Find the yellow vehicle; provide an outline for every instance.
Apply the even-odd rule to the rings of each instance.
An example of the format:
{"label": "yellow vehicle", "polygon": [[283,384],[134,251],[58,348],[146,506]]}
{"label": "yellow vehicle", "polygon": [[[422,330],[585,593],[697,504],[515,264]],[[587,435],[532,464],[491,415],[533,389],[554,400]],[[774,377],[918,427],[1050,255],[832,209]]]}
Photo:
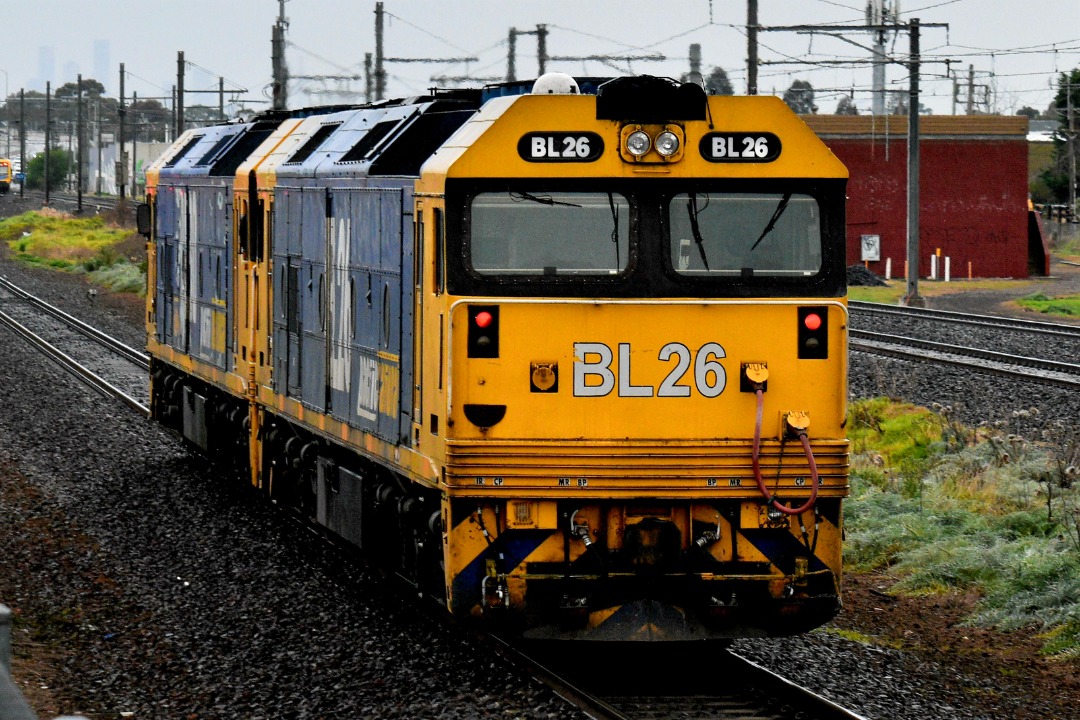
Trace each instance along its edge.
{"label": "yellow vehicle", "polygon": [[844,210],[847,169],[778,98],[706,96],[700,87],[645,76],[600,82],[549,73],[529,89],[513,84],[374,106],[277,116],[253,124],[187,132],[148,172],[152,228],[148,326],[154,415],[197,445],[243,465],[253,484],[381,560],[455,614],[513,627],[528,637],[607,640],[675,640],[791,634],[825,623],[840,608],[842,500],[848,494],[848,445],[845,435],[847,352]]}
{"label": "yellow vehicle", "polygon": [[12,164],[10,160],[5,158],[0,158],[0,194],[11,192],[10,191],[13,178]]}

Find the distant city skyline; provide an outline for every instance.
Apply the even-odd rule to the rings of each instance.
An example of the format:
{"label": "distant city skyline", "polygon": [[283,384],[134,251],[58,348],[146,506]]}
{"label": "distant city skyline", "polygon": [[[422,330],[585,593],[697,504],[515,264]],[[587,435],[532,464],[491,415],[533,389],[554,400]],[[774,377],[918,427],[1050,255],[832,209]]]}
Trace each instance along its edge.
{"label": "distant city skyline", "polygon": [[93,73],[92,77],[102,83],[105,87],[107,92],[111,92],[115,84],[108,81],[111,66],[110,53],[111,45],[107,39],[96,39],[93,43]]}
{"label": "distant city skyline", "polygon": [[110,42],[105,39],[96,39],[89,43],[92,72],[77,61],[69,58],[62,58],[62,70],[58,73],[56,69],[57,58],[56,49],[52,46],[38,46],[37,51],[38,63],[36,75],[28,81],[23,89],[44,93],[47,81],[54,88],[68,82],[75,82],[80,73],[84,79],[95,79],[106,88],[106,94],[111,95],[115,94],[118,81],[119,68],[114,72],[110,66]]}

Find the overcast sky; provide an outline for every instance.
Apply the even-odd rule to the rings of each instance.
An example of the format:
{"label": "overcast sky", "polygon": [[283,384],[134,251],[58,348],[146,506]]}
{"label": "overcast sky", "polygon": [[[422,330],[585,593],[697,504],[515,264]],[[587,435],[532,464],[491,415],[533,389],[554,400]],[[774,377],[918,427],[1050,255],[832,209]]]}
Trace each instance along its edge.
{"label": "overcast sky", "polygon": [[[4,27],[0,77],[8,93],[74,81],[78,73],[102,81],[110,95],[118,95],[119,63],[126,64],[126,96],[167,97],[176,81],[177,51],[183,51],[188,65],[185,87],[196,90],[216,89],[220,75],[227,90],[243,89],[250,108],[265,108],[271,74],[271,30],[278,13],[278,0],[0,0],[0,26]],[[508,29],[531,30],[546,23],[548,55],[559,56],[658,54],[667,60],[612,61],[625,71],[677,77],[688,69],[689,44],[701,44],[705,72],[717,65],[727,71],[737,93],[746,93],[746,0],[438,0],[386,0],[385,55],[394,58],[478,58],[474,62],[388,63],[388,98],[418,94],[433,85],[432,76],[505,77]],[[924,57],[922,103],[938,115],[952,112],[952,79],[945,79],[947,57],[966,83],[969,64],[974,66],[976,84],[991,86],[994,111],[1010,113],[1026,105],[1042,110],[1052,101],[1054,74],[1080,65],[1080,0],[899,0],[902,22],[917,16],[923,24],[947,23],[949,28],[923,27],[921,38]],[[760,33],[759,93],[782,93],[796,78],[812,83],[821,112],[833,113],[840,96],[851,92],[861,113],[871,110],[870,34],[851,31],[839,38],[777,31]],[[364,54],[375,50],[375,0],[290,0],[286,3],[288,68],[293,75],[363,75]],[[864,24],[867,0],[759,0],[760,25]],[[325,92],[347,89],[362,93],[364,81],[298,80],[290,84],[290,106],[363,100],[362,95],[343,96]],[[600,61],[552,61],[547,68],[577,75],[613,75],[621,72]],[[517,41],[517,78],[536,76],[536,37],[522,36]],[[887,70],[888,88],[907,88],[907,69],[893,64]],[[906,32],[890,38],[887,50],[905,58],[910,44]],[[852,61],[844,65],[771,64],[788,61],[825,61],[837,59]],[[192,94],[186,105],[218,103],[215,96]],[[52,54],[51,75],[41,60]]]}

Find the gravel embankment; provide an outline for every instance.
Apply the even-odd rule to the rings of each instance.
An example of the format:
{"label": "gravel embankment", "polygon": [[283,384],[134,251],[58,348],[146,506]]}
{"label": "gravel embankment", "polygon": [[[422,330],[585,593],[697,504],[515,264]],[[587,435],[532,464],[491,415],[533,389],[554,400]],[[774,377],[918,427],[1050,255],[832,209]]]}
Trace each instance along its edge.
{"label": "gravel embankment", "polygon": [[[356,567],[229,481],[218,469],[186,451],[176,438],[79,385],[6,331],[0,329],[0,524],[10,530],[0,534],[0,599],[36,622],[34,638],[16,629],[16,652],[57,642],[76,654],[52,659],[51,689],[29,688],[31,699],[52,714],[83,713],[97,720],[132,711],[137,718],[582,718],[551,693],[446,625],[435,622],[401,602],[391,584]],[[990,710],[979,697],[954,696],[947,682],[951,671],[900,652],[865,646],[823,632],[793,639],[737,642],[736,650],[873,718],[923,720],[927,717],[991,720],[1015,717],[1016,704],[1037,705],[1039,698],[998,699]],[[976,380],[853,354],[852,391],[857,394],[888,393],[925,403],[962,401],[976,422],[1018,407],[1069,402],[1076,417],[1077,400],[1019,387],[1003,400],[1001,380]],[[142,342],[141,310],[102,296],[91,298],[68,278],[27,271],[0,260],[1,274],[133,345]],[[987,687],[995,678],[972,678],[964,686]],[[58,708],[54,697],[75,699]]]}
{"label": "gravel embankment", "polygon": [[[953,408],[953,418],[971,426],[1005,421],[1005,431],[1040,441],[1045,431],[1049,437],[1066,436],[1080,415],[1080,394],[1063,388],[975,373],[967,373],[960,369],[926,363],[905,362],[900,359],[851,352],[849,390],[853,397],[873,397],[879,395],[900,398],[917,405],[932,407],[935,403]],[[958,344],[967,343],[977,347],[976,340],[952,334]],[[1038,348],[1030,347],[1024,354],[1032,355],[1039,352]]]}
{"label": "gravel embankment", "polygon": [[[367,574],[257,500],[215,467],[188,453],[174,437],[75,382],[6,331],[0,329],[0,390],[5,402],[0,418],[0,474],[4,488],[0,524],[11,530],[0,535],[2,601],[39,623],[31,638],[16,624],[15,649],[56,640],[78,653],[55,663],[54,693],[76,701],[53,710],[110,719],[130,711],[140,718],[575,717],[562,701],[451,628],[431,620],[394,597],[392,584]],[[93,300],[82,317],[102,325],[110,313]],[[131,339],[140,335],[115,314],[111,330]],[[54,289],[41,278],[32,291],[47,297]],[[47,695],[34,687],[31,699]],[[16,275],[4,264],[1,274]]]}

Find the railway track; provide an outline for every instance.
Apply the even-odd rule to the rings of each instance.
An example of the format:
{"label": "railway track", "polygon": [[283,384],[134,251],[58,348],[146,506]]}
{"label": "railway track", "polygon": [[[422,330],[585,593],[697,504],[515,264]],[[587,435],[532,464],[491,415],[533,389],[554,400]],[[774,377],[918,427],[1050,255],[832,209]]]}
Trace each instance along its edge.
{"label": "railway track", "polygon": [[106,397],[111,397],[144,414],[149,414],[149,390],[148,383],[149,359],[145,354],[128,346],[25,291],[4,278],[0,276],[0,322],[28,341],[70,373]]}
{"label": "railway track", "polygon": [[861,315],[889,316],[917,320],[927,320],[988,328],[996,330],[1009,329],[1029,333],[1080,339],[1080,326],[1030,320],[1000,316],[982,315],[952,311],[904,307],[892,305],[859,301],[848,301],[849,308],[856,311]]}
{"label": "railway track", "polygon": [[856,330],[849,330],[850,346],[852,350],[916,361],[944,364],[975,372],[987,373],[1022,380],[1068,388],[1080,388],[1080,365],[1038,358],[1019,356],[976,348],[952,345],[903,336]]}
{"label": "railway track", "polygon": [[701,643],[647,646],[604,643],[586,648],[568,646],[564,643],[526,644],[523,649],[495,637],[499,653],[518,666],[528,668],[532,676],[597,720],[659,720],[663,718],[701,719],[806,720],[862,720],[859,715],[744,658],[715,645]]}
{"label": "railway track", "polygon": [[[852,303],[853,326],[872,317],[875,327],[899,322],[909,331],[935,335],[936,339],[850,328],[850,350],[914,361],[949,365],[971,372],[997,375],[1013,379],[1072,389],[1080,387],[1080,364],[1070,361],[1076,357],[1075,347],[1080,345],[1080,327],[1062,324],[995,316],[975,315],[945,311],[905,308],[869,303]],[[964,342],[940,332],[942,325],[959,325],[967,328]],[[983,347],[974,347],[963,342],[977,343]]]}
{"label": "railway track", "polygon": [[[109,195],[93,195],[84,193],[82,200],[82,210],[84,214],[92,214],[109,210],[114,210],[119,204],[119,197]],[[54,208],[74,213],[78,210],[79,201],[76,193],[64,191],[50,191],[48,206]],[[43,190],[36,190],[26,189],[23,194],[30,202],[45,205],[45,194]],[[134,206],[138,204],[127,198],[126,203],[131,209],[132,219],[134,216]],[[14,191],[15,196],[19,195],[18,191]]]}
{"label": "railway track", "polygon": [[[698,643],[690,654],[683,650],[677,663],[674,656],[656,663],[657,654],[671,654],[675,649],[637,648],[631,666],[645,672],[643,677],[626,680],[623,670],[628,655],[625,648],[614,652],[590,647],[588,653],[597,667],[620,668],[612,677],[605,673],[598,677],[575,672],[575,656],[584,652],[559,643],[556,655],[535,655],[494,636],[486,635],[479,639],[508,662],[522,668],[573,706],[598,720],[646,720],[654,718],[754,718],[760,720],[858,720],[862,717],[719,647],[711,657],[693,665],[699,670],[674,677],[660,669],[686,666],[687,658],[702,651]],[[106,396],[116,398],[141,413],[148,413],[148,356],[129,347],[0,277],[0,321],[83,381]]]}

